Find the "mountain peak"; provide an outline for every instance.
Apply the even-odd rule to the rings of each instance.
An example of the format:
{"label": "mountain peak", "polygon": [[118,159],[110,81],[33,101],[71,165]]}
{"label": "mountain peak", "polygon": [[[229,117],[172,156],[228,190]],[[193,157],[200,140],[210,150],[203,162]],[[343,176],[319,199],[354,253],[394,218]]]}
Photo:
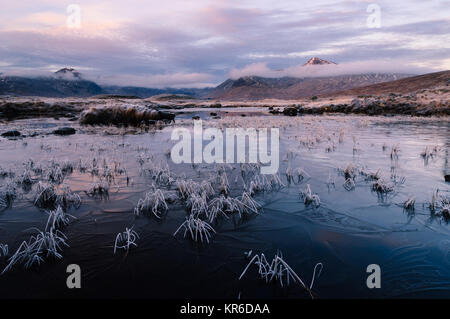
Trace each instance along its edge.
{"label": "mountain peak", "polygon": [[71,79],[81,79],[81,73],[80,73],[73,68],[67,67],[66,67],[59,70],[54,73],[58,78]]}
{"label": "mountain peak", "polygon": [[337,64],[333,62],[332,62],[322,59],[321,59],[317,57],[313,57],[306,63],[302,66],[315,65],[320,65],[333,64]]}

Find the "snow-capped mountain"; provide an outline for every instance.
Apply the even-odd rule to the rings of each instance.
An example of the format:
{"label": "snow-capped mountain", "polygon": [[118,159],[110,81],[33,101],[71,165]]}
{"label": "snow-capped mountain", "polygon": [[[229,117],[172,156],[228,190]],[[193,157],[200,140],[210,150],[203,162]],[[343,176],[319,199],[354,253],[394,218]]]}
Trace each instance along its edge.
{"label": "snow-capped mountain", "polygon": [[306,66],[321,65],[336,64],[338,63],[331,62],[317,57],[313,57],[302,66]]}

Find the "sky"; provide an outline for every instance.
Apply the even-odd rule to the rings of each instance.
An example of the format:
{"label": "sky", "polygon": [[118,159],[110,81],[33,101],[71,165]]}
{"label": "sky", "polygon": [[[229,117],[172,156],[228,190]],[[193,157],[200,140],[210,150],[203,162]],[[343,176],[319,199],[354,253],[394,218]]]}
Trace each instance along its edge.
{"label": "sky", "polygon": [[[245,0],[123,0],[119,1],[59,0],[0,0],[0,73],[19,75],[45,75],[64,67],[74,67],[86,77],[102,84],[155,87],[196,87],[215,86],[227,79],[248,75],[270,76],[315,76],[370,72],[391,72],[419,74],[450,69],[450,0],[355,1]],[[302,67],[307,60],[315,56],[338,63],[337,65],[311,69]]]}

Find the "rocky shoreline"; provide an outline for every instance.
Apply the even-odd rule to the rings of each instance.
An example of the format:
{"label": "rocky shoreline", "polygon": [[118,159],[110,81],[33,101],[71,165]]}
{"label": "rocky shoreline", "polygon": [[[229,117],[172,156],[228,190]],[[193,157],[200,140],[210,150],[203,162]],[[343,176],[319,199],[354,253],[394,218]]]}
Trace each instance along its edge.
{"label": "rocky shoreline", "polygon": [[372,116],[387,115],[400,115],[423,116],[446,116],[450,115],[450,104],[447,100],[445,103],[438,103],[434,101],[428,104],[423,104],[415,102],[395,101],[384,100],[373,98],[367,98],[365,99],[353,99],[350,103],[336,104],[330,104],[314,107],[304,107],[300,105],[285,107],[283,111],[273,110],[270,112],[275,114],[280,113],[289,116],[294,116],[304,114],[316,114],[316,115],[332,113],[357,114],[363,114]]}

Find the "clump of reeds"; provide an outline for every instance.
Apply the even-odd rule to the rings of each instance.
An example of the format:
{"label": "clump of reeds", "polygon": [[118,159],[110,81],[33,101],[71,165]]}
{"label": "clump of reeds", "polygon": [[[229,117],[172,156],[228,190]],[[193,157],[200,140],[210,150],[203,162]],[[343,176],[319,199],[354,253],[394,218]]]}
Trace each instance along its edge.
{"label": "clump of reeds", "polygon": [[295,182],[299,183],[306,179],[308,179],[311,177],[310,176],[303,168],[299,168],[293,169],[289,166],[286,170],[286,176],[288,183]]}
{"label": "clump of reeds", "polygon": [[0,257],[6,257],[8,255],[9,251],[8,245],[6,244],[0,244]]}
{"label": "clump of reeds", "polygon": [[357,167],[352,163],[349,163],[343,171],[343,172],[345,179],[350,179],[348,178],[355,179],[359,171]]}
{"label": "clump of reeds", "polygon": [[390,156],[392,160],[397,160],[399,157],[400,149],[399,144],[396,144],[392,146]]}
{"label": "clump of reeds", "polygon": [[312,192],[309,184],[307,184],[305,189],[300,191],[300,195],[304,201],[305,205],[313,204],[313,205],[317,207],[320,206],[320,199],[318,195],[317,194],[313,194]]}
{"label": "clump of reeds", "polygon": [[334,152],[336,149],[336,145],[332,142],[331,142],[326,146],[325,151],[329,153],[332,152]]}
{"label": "clump of reeds", "polygon": [[105,125],[128,126],[134,126],[147,125],[156,121],[160,120],[173,121],[175,117],[173,113],[158,111],[139,106],[112,106],[114,107],[97,108],[93,107],[83,112],[80,117],[80,123],[87,125]]}
{"label": "clump of reeds", "polygon": [[73,172],[75,164],[67,159],[63,161],[61,165],[61,170],[63,174],[69,174]]}
{"label": "clump of reeds", "polygon": [[60,231],[52,228],[48,231],[38,231],[38,235],[32,237],[27,241],[23,241],[16,251],[8,260],[8,264],[1,273],[3,274],[17,264],[23,264],[25,268],[29,268],[35,264],[40,265],[47,258],[51,258],[62,259],[61,252],[64,246],[69,247],[66,241],[66,236]]}
{"label": "clump of reeds", "polygon": [[45,231],[61,229],[70,224],[71,219],[76,219],[75,217],[69,214],[65,213],[61,206],[58,206],[57,209],[47,212],[49,216],[46,224]]}
{"label": "clump of reeds", "polygon": [[175,180],[172,175],[168,164],[166,163],[154,164],[156,163],[148,163],[148,167],[142,167],[142,171],[149,174],[154,180],[155,180],[156,184],[162,185],[164,186],[171,185]]}
{"label": "clump of reeds", "polygon": [[15,179],[16,183],[23,186],[23,187],[27,187],[31,186],[34,182],[33,177],[32,179],[30,171],[29,169],[25,169],[23,173]]}
{"label": "clump of reeds", "polygon": [[394,186],[391,184],[380,178],[381,179],[376,180],[372,185],[372,190],[378,193],[383,194],[389,193],[393,191],[394,190]]}
{"label": "clump of reeds", "polygon": [[52,208],[57,206],[61,206],[64,208],[68,208],[73,207],[78,208],[81,204],[81,199],[79,195],[71,191],[68,186],[64,186],[57,191],[54,185],[46,183],[39,182],[36,187],[34,199],[34,205],[40,208]]}
{"label": "clump of reeds", "polygon": [[431,213],[436,214],[442,216],[447,219],[449,219],[450,217],[449,208],[450,210],[450,198],[448,198],[441,194],[441,193],[438,188],[433,192],[432,197],[429,206]]}
{"label": "clump of reeds", "polygon": [[257,266],[258,275],[267,283],[274,282],[278,282],[283,288],[285,284],[287,287],[292,283],[301,285],[310,295],[313,298],[312,290],[316,277],[319,278],[323,268],[323,263],[317,263],[314,268],[312,279],[310,284],[308,287],[305,283],[284,260],[281,252],[278,251],[270,263],[268,261],[263,253],[259,255],[257,254],[252,258],[241,274],[238,280],[241,280],[253,263]]}
{"label": "clump of reeds", "polygon": [[294,178],[294,174],[293,170],[290,166],[290,164],[286,169],[285,173],[288,184],[289,183],[293,182]]}
{"label": "clump of reeds", "polygon": [[214,195],[215,193],[214,189],[210,181],[206,181],[206,180],[199,183],[192,180],[188,180],[178,179],[175,184],[177,188],[178,191],[183,199],[187,199],[190,195],[195,193],[195,194],[199,195],[204,193],[207,197]]}
{"label": "clump of reeds", "polygon": [[68,186],[64,186],[57,192],[56,205],[60,206],[65,209],[72,207],[78,208],[81,204],[81,200],[80,196],[76,193],[72,192],[70,188]]}
{"label": "clump of reeds", "polygon": [[52,182],[50,183],[61,184],[63,181],[65,176],[60,166],[56,164],[54,164],[50,166],[48,172],[47,170],[46,177],[47,181]]}
{"label": "clump of reeds", "polygon": [[14,178],[15,174],[15,172],[10,169],[3,169],[1,166],[0,169],[0,177],[3,178]]}
{"label": "clump of reeds", "polygon": [[245,188],[249,194],[253,196],[255,194],[259,192],[263,192],[271,189],[271,185],[268,179],[265,175],[256,175],[250,182],[248,186],[249,187],[245,186]]}
{"label": "clump of reeds", "polygon": [[215,231],[211,225],[204,221],[198,218],[191,214],[186,219],[178,228],[173,235],[174,237],[182,229],[184,228],[184,237],[189,233],[191,240],[197,242],[199,241],[203,243],[204,239],[208,244],[210,238]]}
{"label": "clump of reeds", "polygon": [[208,208],[207,197],[205,192],[200,193],[202,194],[194,193],[193,193],[187,198],[186,202],[186,206],[190,211],[192,215],[196,217],[203,216],[208,216]]}
{"label": "clump of reeds", "polygon": [[261,206],[258,202],[253,199],[249,193],[244,191],[243,193],[238,200],[236,206],[240,207],[239,213],[242,218],[243,213],[244,214],[258,214],[261,207]]}
{"label": "clump of reeds", "polygon": [[163,192],[159,189],[150,191],[146,194],[144,198],[139,200],[134,212],[137,217],[141,214],[151,213],[160,220],[162,214],[168,210],[168,206]]}
{"label": "clump of reeds", "polygon": [[44,183],[40,181],[37,185],[34,198],[34,205],[35,205],[41,208],[48,207],[53,207],[55,204],[57,199],[57,195],[55,187],[53,184]]}
{"label": "clump of reeds", "polygon": [[127,253],[129,250],[132,246],[137,247],[136,241],[140,238],[137,232],[133,230],[133,227],[129,228],[126,228],[125,231],[117,234],[114,245],[114,254],[116,253],[117,249],[124,249]]}
{"label": "clump of reeds", "polygon": [[210,223],[214,222],[219,216],[223,216],[228,219],[227,213],[229,212],[233,212],[235,208],[234,206],[234,202],[232,198],[223,196],[224,195],[220,195],[220,196],[213,199],[208,203],[207,216],[207,218],[209,222]]}
{"label": "clump of reeds", "polygon": [[379,180],[381,177],[381,169],[379,169],[375,172],[369,172],[362,170],[361,171],[361,175],[363,175],[364,176],[366,181],[372,181]]}
{"label": "clump of reeds", "polygon": [[227,174],[225,173],[227,172],[222,172],[220,175],[219,180],[220,178],[219,187],[219,193],[223,194],[228,195],[230,191],[230,188]]}
{"label": "clump of reeds", "polygon": [[10,207],[11,207],[12,204],[17,195],[17,190],[13,183],[9,182],[4,185],[4,186],[0,188],[0,210]]}
{"label": "clump of reeds", "polygon": [[410,196],[404,203],[403,201],[403,208],[408,211],[414,211],[415,207],[415,204],[416,200],[414,196]]}
{"label": "clump of reeds", "polygon": [[100,181],[93,183],[90,187],[85,193],[89,196],[93,197],[108,198],[110,186],[108,182],[104,181]]}
{"label": "clump of reeds", "polygon": [[422,151],[420,155],[424,160],[427,165],[429,159],[434,157],[437,156],[440,150],[440,148],[439,146],[435,146],[429,147],[431,146],[426,146],[425,150],[423,152]]}
{"label": "clump of reeds", "polygon": [[336,181],[336,177],[333,176],[332,178],[331,173],[329,173],[326,183],[326,184],[328,188],[333,187],[335,187]]}

